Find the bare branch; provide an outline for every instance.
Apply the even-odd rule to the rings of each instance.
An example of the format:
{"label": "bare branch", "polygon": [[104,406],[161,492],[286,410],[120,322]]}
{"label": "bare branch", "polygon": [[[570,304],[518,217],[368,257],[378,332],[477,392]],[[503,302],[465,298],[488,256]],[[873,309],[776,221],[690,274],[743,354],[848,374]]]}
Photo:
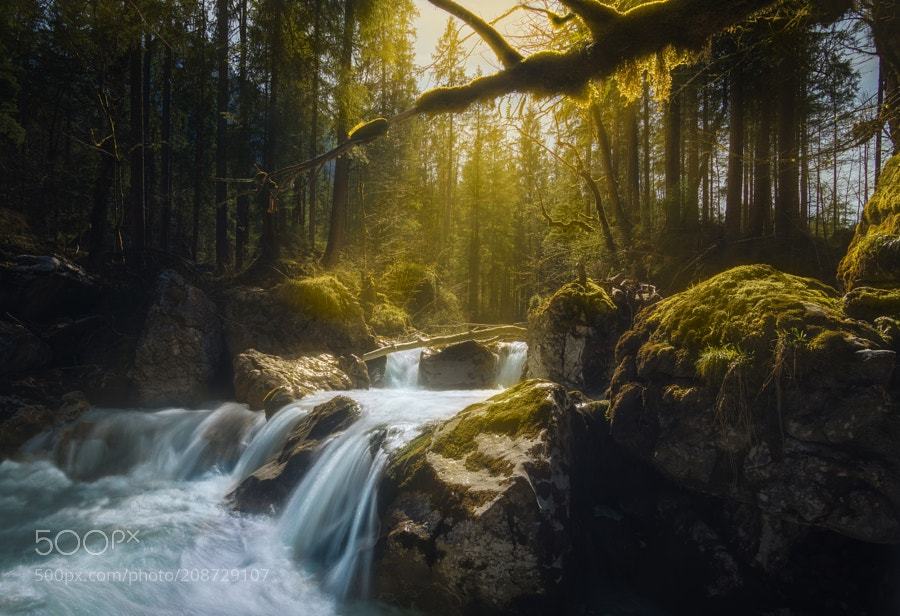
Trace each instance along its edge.
{"label": "bare branch", "polygon": [[505,68],[511,68],[523,60],[523,56],[513,48],[499,32],[484,20],[453,0],[427,0],[432,4],[456,17],[471,27],[487,44],[497,56]]}

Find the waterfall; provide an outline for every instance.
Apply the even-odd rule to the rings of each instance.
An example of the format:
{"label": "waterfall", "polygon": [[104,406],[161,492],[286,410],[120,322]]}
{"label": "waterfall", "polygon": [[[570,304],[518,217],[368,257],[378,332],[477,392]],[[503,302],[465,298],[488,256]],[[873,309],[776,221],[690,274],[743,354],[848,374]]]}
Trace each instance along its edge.
{"label": "waterfall", "polygon": [[504,388],[513,386],[521,380],[527,358],[528,346],[525,342],[516,341],[503,344],[498,372],[497,385]]}
{"label": "waterfall", "polygon": [[403,389],[416,389],[418,386],[418,381],[419,363],[422,351],[421,349],[414,349],[412,350],[395,352],[388,355],[386,361],[386,366],[384,376],[384,386],[388,388]]}
{"label": "waterfall", "polygon": [[227,403],[213,410],[170,409],[152,412],[142,411],[92,410],[72,426],[58,434],[53,445],[53,456],[69,476],[85,480],[92,480],[105,476],[131,473],[177,480],[190,479],[210,471],[230,469],[238,459],[246,442],[264,424],[264,417],[247,409],[243,404]]}

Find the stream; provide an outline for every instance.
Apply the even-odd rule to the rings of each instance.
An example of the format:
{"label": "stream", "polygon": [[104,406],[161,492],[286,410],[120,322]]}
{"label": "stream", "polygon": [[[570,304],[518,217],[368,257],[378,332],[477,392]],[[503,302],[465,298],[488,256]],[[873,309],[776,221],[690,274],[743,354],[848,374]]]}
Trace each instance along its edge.
{"label": "stream", "polygon": [[[498,389],[474,391],[423,391],[416,388],[419,350],[388,356],[384,389],[318,393],[283,408],[269,420],[241,404],[227,403],[203,410],[167,409],[153,411],[92,409],[74,424],[36,437],[27,446],[25,460],[0,462],[0,614],[118,615],[123,614],[299,614],[310,615],[398,613],[394,609],[349,597],[366,596],[372,550],[377,534],[377,487],[389,453],[415,437],[426,423],[449,418],[467,406],[496,394]],[[341,393],[359,402],[363,415],[352,427],[323,444],[312,467],[297,485],[280,516],[236,514],[222,501],[234,486],[280,451],[292,429],[311,409]],[[512,342],[502,355],[498,383],[509,386],[521,375],[528,348]]]}

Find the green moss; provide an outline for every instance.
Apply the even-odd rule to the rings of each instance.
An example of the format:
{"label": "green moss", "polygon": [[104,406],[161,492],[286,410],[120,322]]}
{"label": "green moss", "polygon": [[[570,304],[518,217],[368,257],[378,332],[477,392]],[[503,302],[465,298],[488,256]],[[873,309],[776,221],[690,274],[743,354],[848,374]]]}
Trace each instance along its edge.
{"label": "green moss", "polygon": [[465,460],[464,466],[469,470],[475,472],[484,470],[495,476],[507,476],[511,475],[515,468],[513,463],[501,457],[496,457],[488,455],[481,451],[473,451]]}
{"label": "green moss", "polygon": [[847,253],[838,268],[838,276],[848,289],[863,284],[880,286],[885,285],[896,286],[900,281],[900,155],[896,155],[887,164],[880,177],[878,188],[865,207],[863,215]]}
{"label": "green moss", "polygon": [[328,275],[320,276],[288,281],[275,288],[275,296],[285,305],[314,319],[330,321],[349,321],[362,319],[362,309],[353,294],[337,278]]}
{"label": "green moss", "polygon": [[437,276],[433,269],[420,263],[405,261],[398,261],[389,267],[382,276],[378,286],[396,306],[406,306],[414,301],[418,295],[425,294],[437,287]]}
{"label": "green moss", "polygon": [[545,317],[569,320],[576,319],[591,322],[599,318],[608,316],[616,312],[616,307],[608,293],[594,282],[589,280],[584,286],[576,282],[566,284],[550,297],[538,303],[529,316],[530,320]]}
{"label": "green moss", "polygon": [[468,407],[436,431],[432,445],[432,450],[447,457],[461,459],[477,449],[476,436],[483,433],[490,433],[504,435],[514,438],[535,436],[547,427],[553,409],[555,404],[551,397],[554,385],[545,382],[530,380],[519,384],[488,400]]}
{"label": "green moss", "polygon": [[900,288],[888,289],[883,289],[867,287],[857,287],[844,296],[844,312],[854,318],[872,321],[879,317],[900,318]]}
{"label": "green moss", "polygon": [[384,118],[377,118],[367,122],[361,122],[351,130],[348,137],[350,141],[359,142],[367,142],[382,136],[388,131],[390,124],[388,120]]}
{"label": "green moss", "polygon": [[722,349],[731,346],[760,358],[771,353],[779,332],[816,325],[831,328],[845,320],[836,291],[821,282],[784,273],[763,264],[735,268],[707,280],[686,291],[664,300],[639,317],[637,327],[651,329],[653,342],[666,342],[687,350],[695,364],[707,349]]}
{"label": "green moss", "polygon": [[723,383],[728,373],[748,364],[751,360],[750,356],[731,345],[727,345],[723,347],[708,347],[701,355],[696,364],[697,373],[709,386],[718,386]]}
{"label": "green moss", "polygon": [[410,321],[409,316],[406,311],[389,303],[382,303],[375,305],[369,318],[368,323],[376,334],[387,336],[396,336],[404,333],[410,328]]}

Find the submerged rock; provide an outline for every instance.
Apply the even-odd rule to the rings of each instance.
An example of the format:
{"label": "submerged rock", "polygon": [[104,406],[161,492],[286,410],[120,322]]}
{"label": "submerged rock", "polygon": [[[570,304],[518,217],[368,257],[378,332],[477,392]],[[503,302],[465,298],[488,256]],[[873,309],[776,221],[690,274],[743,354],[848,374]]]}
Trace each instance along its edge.
{"label": "submerged rock", "polygon": [[316,391],[333,390],[365,389],[369,387],[368,374],[364,363],[354,356],[340,358],[327,354],[300,357],[289,359],[265,354],[251,349],[236,356],[234,360],[234,385],[236,400],[247,404],[253,409],[266,411],[269,416],[290,402],[304,397]]}
{"label": "submerged rock", "polygon": [[514,611],[555,597],[569,550],[571,439],[574,405],[562,386],[533,380],[518,385],[482,403],[468,407],[453,418],[425,432],[393,457],[386,474],[386,496],[375,574],[376,595],[389,602],[444,613],[492,611]]}
{"label": "submerged rock", "polygon": [[612,352],[624,327],[623,316],[607,292],[590,280],[585,286],[575,282],[565,285],[529,314],[528,339],[529,350],[527,367],[528,375],[533,378],[545,378],[573,388],[591,392],[605,390],[613,367]]}
{"label": "submerged rock", "polygon": [[138,388],[140,402],[151,407],[169,404],[195,404],[207,399],[225,359],[225,349],[221,324],[215,305],[202,291],[190,285],[174,271],[165,271],[159,277],[156,288],[156,298],[149,311],[135,354],[134,367],[131,375]]}
{"label": "submerged rock", "polygon": [[281,509],[292,490],[300,483],[303,476],[311,466],[315,456],[325,439],[346,429],[360,418],[361,411],[359,405],[348,397],[338,396],[329,401],[316,407],[293,429],[280,453],[246,478],[226,497],[235,509],[250,513],[270,513]]}
{"label": "submerged rock", "polygon": [[865,207],[853,239],[846,255],[839,265],[838,276],[847,289],[851,289],[858,286],[876,286],[895,287],[900,286],[900,155],[895,155],[887,163],[880,177],[877,189]]}
{"label": "submerged rock", "polygon": [[900,544],[900,409],[891,387],[896,355],[874,327],[846,316],[836,291],[817,281],[784,274],[766,266],[744,266],[720,274],[645,311],[617,345],[618,368],[611,384],[611,424],[613,439],[683,487],[751,506],[773,519],[804,526],[821,527],[864,541]]}
{"label": "submerged rock", "polygon": [[495,386],[499,357],[486,345],[473,341],[467,341],[436,349],[427,349],[422,352],[419,367],[419,384],[427,389],[442,390],[467,389],[485,389]]}

